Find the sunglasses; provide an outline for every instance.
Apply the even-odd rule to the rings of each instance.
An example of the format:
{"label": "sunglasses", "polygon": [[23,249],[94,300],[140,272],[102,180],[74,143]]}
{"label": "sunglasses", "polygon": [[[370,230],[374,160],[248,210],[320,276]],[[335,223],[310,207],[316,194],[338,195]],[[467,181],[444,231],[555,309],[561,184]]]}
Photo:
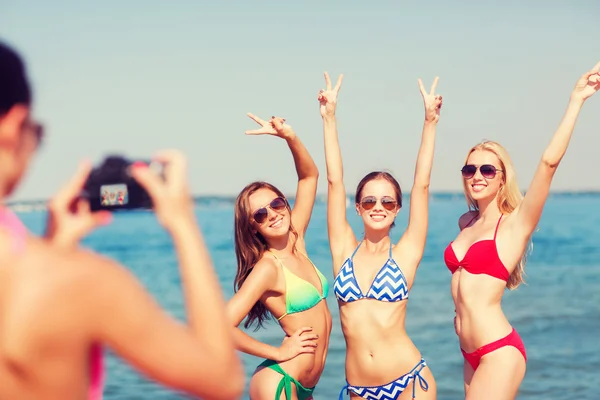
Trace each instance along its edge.
{"label": "sunglasses", "polygon": [[261,224],[267,220],[268,216],[268,208],[272,209],[273,211],[280,212],[287,208],[287,203],[285,199],[281,197],[277,197],[270,202],[267,206],[260,208],[253,213],[253,218],[256,223]]}
{"label": "sunglasses", "polygon": [[[397,202],[394,198],[387,196],[383,196],[380,201],[383,208],[388,211],[394,211],[397,206]],[[377,198],[373,196],[367,196],[362,199],[360,203],[361,207],[365,210],[370,210],[374,208],[377,203]]]}
{"label": "sunglasses", "polygon": [[473,177],[476,173],[478,169],[483,177],[487,179],[493,179],[496,175],[497,172],[503,172],[503,170],[498,169],[494,166],[489,164],[485,164],[480,166],[469,164],[462,167],[461,172],[464,179],[469,179]]}
{"label": "sunglasses", "polygon": [[43,125],[35,121],[31,120],[27,120],[24,124],[23,129],[23,131],[28,133],[32,135],[36,141],[36,143],[40,144],[41,143],[44,136],[44,129]]}

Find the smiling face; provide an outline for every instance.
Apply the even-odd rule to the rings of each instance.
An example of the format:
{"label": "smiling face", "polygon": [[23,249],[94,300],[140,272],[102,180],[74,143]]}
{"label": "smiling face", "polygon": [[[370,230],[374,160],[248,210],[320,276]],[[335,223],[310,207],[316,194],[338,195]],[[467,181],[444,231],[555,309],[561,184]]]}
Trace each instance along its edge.
{"label": "smiling face", "polygon": [[470,153],[463,171],[464,187],[467,195],[477,202],[495,198],[500,190],[504,183],[504,172],[502,164],[497,156],[494,152],[485,150],[477,149]]}
{"label": "smiling face", "polygon": [[285,199],[270,189],[266,188],[261,188],[252,193],[248,198],[250,214],[250,222],[254,231],[261,234],[267,240],[274,238],[278,238],[288,234],[290,230],[290,216],[289,207]]}
{"label": "smiling face", "polygon": [[396,189],[392,183],[385,179],[379,178],[368,181],[361,189],[359,201],[356,205],[357,213],[362,217],[365,229],[376,230],[389,230],[391,227],[400,209],[397,198]]}

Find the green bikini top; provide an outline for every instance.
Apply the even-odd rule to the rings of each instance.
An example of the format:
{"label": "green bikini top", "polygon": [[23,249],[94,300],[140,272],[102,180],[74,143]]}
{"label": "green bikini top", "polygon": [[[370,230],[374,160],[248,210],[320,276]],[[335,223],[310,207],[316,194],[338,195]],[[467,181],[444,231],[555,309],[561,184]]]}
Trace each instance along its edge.
{"label": "green bikini top", "polygon": [[269,250],[274,257],[280,264],[284,273],[286,285],[286,313],[276,319],[279,321],[289,314],[301,312],[309,309],[315,306],[322,300],[328,296],[329,288],[328,282],[325,277],[314,264],[307,255],[302,253],[309,261],[318,275],[321,285],[322,295],[314,285],[298,276],[285,267],[283,263],[273,252]]}

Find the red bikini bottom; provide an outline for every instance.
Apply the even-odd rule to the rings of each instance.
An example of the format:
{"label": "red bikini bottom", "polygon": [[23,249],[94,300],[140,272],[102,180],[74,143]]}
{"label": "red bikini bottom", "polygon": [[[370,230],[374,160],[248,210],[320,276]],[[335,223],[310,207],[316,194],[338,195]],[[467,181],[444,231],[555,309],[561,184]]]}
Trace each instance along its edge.
{"label": "red bikini bottom", "polygon": [[482,357],[487,354],[506,346],[512,346],[520,351],[526,362],[527,359],[525,347],[521,338],[514,328],[513,328],[512,332],[505,337],[483,346],[471,353],[466,353],[461,347],[461,351],[465,359],[471,366],[475,371],[480,363]]}

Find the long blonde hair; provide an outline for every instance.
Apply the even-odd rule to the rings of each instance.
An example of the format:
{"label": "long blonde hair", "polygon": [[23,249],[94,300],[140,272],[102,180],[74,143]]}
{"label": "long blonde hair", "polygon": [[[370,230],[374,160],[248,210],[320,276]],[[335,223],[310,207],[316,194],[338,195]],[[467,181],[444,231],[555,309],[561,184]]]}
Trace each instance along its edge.
{"label": "long blonde hair", "polygon": [[[506,149],[496,142],[486,140],[471,148],[466,156],[465,163],[466,164],[471,153],[475,151],[488,151],[496,155],[500,163],[500,169],[503,169],[502,178],[503,184],[501,185],[496,198],[498,208],[502,214],[510,214],[519,206],[523,199],[523,195],[520,190],[518,184],[514,167]],[[525,267],[527,256],[532,248],[532,243],[530,239],[527,246],[521,258],[521,259],[510,276],[506,286],[511,290],[515,289],[522,283],[524,283]],[[469,193],[466,180],[463,180],[464,193],[468,204],[469,210],[479,211],[477,201],[472,198]]]}

